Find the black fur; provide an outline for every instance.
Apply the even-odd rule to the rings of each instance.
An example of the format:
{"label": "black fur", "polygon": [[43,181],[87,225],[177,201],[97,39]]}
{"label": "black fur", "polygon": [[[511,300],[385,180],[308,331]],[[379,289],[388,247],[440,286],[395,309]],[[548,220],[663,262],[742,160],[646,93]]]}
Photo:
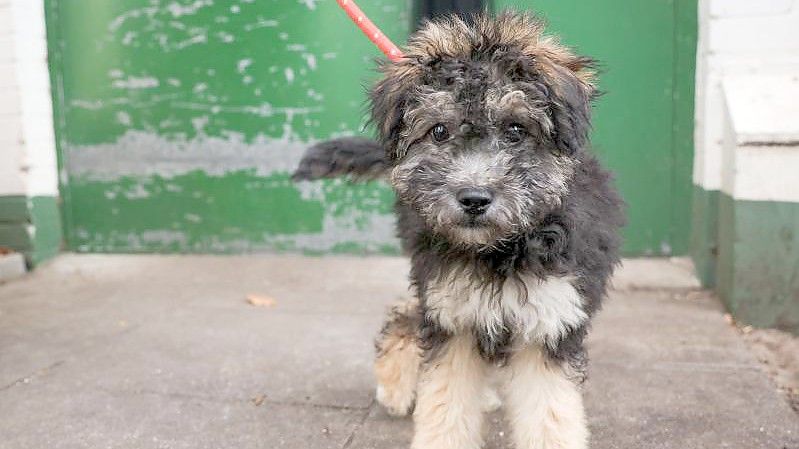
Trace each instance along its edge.
{"label": "black fur", "polygon": [[292,177],[293,180],[314,180],[348,175],[357,180],[369,180],[383,177],[387,168],[388,162],[385,151],[378,143],[370,139],[355,137],[343,137],[318,143],[307,150]]}
{"label": "black fur", "polygon": [[[449,46],[437,51],[435,40],[426,40],[424,30],[410,39],[410,47],[421,49],[397,65],[386,64],[380,69],[386,74],[370,91],[372,119],[378,130],[378,143],[355,145],[342,139],[312,147],[294,177],[308,180],[340,174],[383,173],[393,169],[391,181],[397,192],[398,229],[404,250],[412,256],[411,281],[420,302],[420,346],[432,355],[448,341],[450,333],[425,313],[429,286],[444,275],[468,275],[472,286],[498,293],[508,281],[527,291],[520,278],[574,276],[574,288],[583,296],[585,312],[591,317],[600,307],[610,277],[619,260],[619,228],[624,224],[622,201],[613,186],[611,176],[587,150],[593,89],[584,71],[592,69],[592,60],[562,52],[555,58],[552,51],[536,53],[505,35],[503,30],[519,27],[520,40],[530,33],[521,28],[540,26],[529,16],[505,14],[492,21],[479,17],[474,30],[460,31],[469,54],[447,54]],[[485,234],[475,238],[466,219],[475,219],[447,209],[457,178],[452,172],[459,159],[475,152],[490,158],[506,155],[499,163],[504,179],[491,185],[509,204],[508,210],[523,210],[523,215],[502,216],[484,224]],[[528,113],[524,140],[509,142],[502,128],[505,124],[488,107],[492,97],[513,91],[522,93]],[[588,329],[587,321],[547,348],[551,359],[568,362],[580,376],[587,361],[582,343]],[[502,333],[489,335],[476,326],[473,331],[479,352],[488,360],[501,363],[512,350],[515,341],[510,323]],[[433,142],[424,132],[436,120],[451,124],[452,139],[445,143]],[[447,20],[426,26],[446,28]]]}
{"label": "black fur", "polygon": [[[484,251],[466,251],[445,241],[425,230],[413,212],[398,204],[400,236],[412,258],[411,279],[419,297],[425,300],[427,287],[440,273],[467,265],[480,275],[473,281],[481,283],[487,288],[496,288],[522,274],[533,274],[543,279],[551,275],[576,274],[576,287],[585,300],[585,310],[591,316],[599,310],[611,275],[619,260],[618,249],[621,242],[618,230],[624,223],[622,201],[612,186],[610,174],[604,170],[593,156],[584,152],[580,154],[581,164],[562,206],[545,217],[537,227],[504,243],[499,247]],[[566,361],[580,361],[579,366],[584,367],[585,356],[582,344],[588,330],[587,325],[574,329],[554,347],[548,348],[551,358]],[[479,335],[477,339],[481,353],[492,361],[502,362],[509,353],[511,340],[504,335],[498,342]],[[446,333],[428,330],[423,336],[430,339],[424,343],[426,347],[437,347],[446,340]]]}

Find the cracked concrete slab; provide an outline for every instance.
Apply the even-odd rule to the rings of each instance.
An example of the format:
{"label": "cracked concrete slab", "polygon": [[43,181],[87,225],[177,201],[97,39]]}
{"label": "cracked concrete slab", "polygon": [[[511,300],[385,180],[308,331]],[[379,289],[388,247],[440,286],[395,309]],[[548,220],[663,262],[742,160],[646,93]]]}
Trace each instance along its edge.
{"label": "cracked concrete slab", "polygon": [[3,411],[1,448],[183,448],[187,449],[214,448],[281,448],[338,449],[351,437],[353,427],[362,420],[368,410],[331,407],[311,407],[303,405],[264,403],[256,405],[251,401],[232,401],[198,395],[185,395],[140,391],[108,390],[90,385],[60,387],[49,379],[41,378],[24,386],[4,392],[0,402]]}
{"label": "cracked concrete slab", "polygon": [[[25,277],[0,287],[0,448],[224,448],[406,448],[412,432],[410,420],[390,418],[373,402],[372,342],[387,304],[407,295],[407,262],[400,258],[265,256],[149,256],[65,255]],[[616,289],[598,318],[588,343],[593,363],[585,394],[594,449],[641,447],[658,449],[727,448],[799,448],[799,421],[730,326],[725,323],[719,304],[697,288],[683,260],[629,261],[615,281]],[[493,413],[487,435],[487,449],[509,448],[509,433],[499,413]],[[248,293],[268,296],[276,300],[274,307],[255,307],[244,301]]]}

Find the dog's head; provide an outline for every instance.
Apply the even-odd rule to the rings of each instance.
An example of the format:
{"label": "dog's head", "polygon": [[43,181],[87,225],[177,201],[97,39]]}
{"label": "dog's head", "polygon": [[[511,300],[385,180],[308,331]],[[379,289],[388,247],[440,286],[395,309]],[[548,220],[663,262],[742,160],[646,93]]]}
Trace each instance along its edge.
{"label": "dog's head", "polygon": [[372,117],[393,164],[390,180],[401,202],[416,212],[433,232],[458,245],[477,247],[490,246],[503,239],[531,230],[550,212],[560,205],[576,167],[576,155],[586,144],[590,127],[590,104],[594,91],[591,59],[577,56],[551,38],[542,35],[542,24],[530,15],[506,13],[494,18],[479,16],[469,23],[455,17],[429,22],[410,38],[404,60],[381,66],[384,77],[371,89]]}

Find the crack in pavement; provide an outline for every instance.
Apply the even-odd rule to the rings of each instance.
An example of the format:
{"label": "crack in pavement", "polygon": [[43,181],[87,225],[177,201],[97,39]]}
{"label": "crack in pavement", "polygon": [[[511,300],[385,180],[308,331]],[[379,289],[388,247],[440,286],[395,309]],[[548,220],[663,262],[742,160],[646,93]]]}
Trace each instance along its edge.
{"label": "crack in pavement", "polygon": [[368,405],[365,410],[364,414],[361,418],[355,425],[352,431],[341,447],[341,449],[348,449],[353,442],[358,432],[363,426],[365,422],[368,418],[376,402],[375,398],[373,398]]}
{"label": "crack in pavement", "polygon": [[0,392],[7,390],[17,385],[22,384],[28,384],[32,380],[45,374],[50,370],[55,368],[65,363],[65,361],[61,360],[45,367],[41,368],[26,376],[24,376],[4,386],[0,387]]}
{"label": "crack in pavement", "polygon": [[264,405],[299,407],[307,407],[321,409],[353,411],[369,411],[372,402],[364,407],[310,402],[292,401],[270,400],[266,398],[259,404],[253,404],[255,398],[245,398],[237,397],[229,398],[178,392],[173,392],[142,389],[131,390],[121,389],[115,389],[103,387],[97,387],[98,390],[114,395],[122,395],[126,394],[139,395],[153,395],[161,397],[176,399],[185,399],[196,400],[220,404],[251,404],[255,407],[260,407]]}

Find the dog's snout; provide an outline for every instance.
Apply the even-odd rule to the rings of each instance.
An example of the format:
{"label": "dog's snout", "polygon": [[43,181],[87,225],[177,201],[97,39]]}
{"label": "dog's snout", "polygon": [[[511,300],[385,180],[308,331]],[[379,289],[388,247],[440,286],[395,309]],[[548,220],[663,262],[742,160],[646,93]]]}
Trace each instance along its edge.
{"label": "dog's snout", "polygon": [[485,212],[493,199],[493,195],[490,190],[481,188],[465,188],[458,191],[456,195],[456,199],[462,206],[465,212],[475,215],[481,214]]}

